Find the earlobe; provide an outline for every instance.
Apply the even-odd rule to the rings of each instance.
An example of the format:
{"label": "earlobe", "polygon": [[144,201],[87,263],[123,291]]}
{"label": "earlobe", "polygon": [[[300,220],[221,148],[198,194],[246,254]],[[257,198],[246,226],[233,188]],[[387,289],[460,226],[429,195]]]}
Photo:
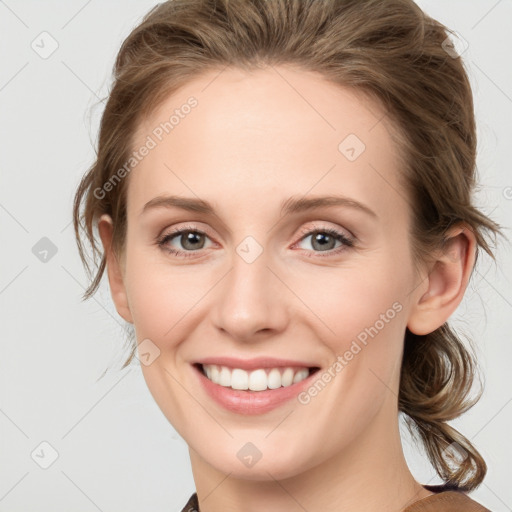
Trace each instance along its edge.
{"label": "earlobe", "polygon": [[429,334],[444,324],[459,305],[463,297],[475,262],[476,252],[476,240],[473,232],[466,226],[459,226],[451,229],[445,237],[446,241],[443,248],[439,249],[435,259],[425,279],[427,288],[425,292],[425,286],[419,287],[417,295],[412,306],[407,326],[410,331],[418,335]]}
{"label": "earlobe", "polygon": [[129,323],[133,323],[132,317],[128,302],[127,297],[122,268],[116,255],[112,248],[113,223],[111,217],[107,214],[103,214],[98,221],[98,229],[102,243],[106,260],[106,267],[111,294],[113,300],[117,311],[121,317]]}

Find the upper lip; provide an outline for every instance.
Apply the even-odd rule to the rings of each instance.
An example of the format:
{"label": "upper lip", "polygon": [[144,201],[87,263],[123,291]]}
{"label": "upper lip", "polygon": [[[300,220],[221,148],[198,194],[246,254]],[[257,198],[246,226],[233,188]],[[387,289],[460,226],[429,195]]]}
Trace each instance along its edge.
{"label": "upper lip", "polygon": [[267,357],[266,356],[249,359],[243,359],[232,357],[209,357],[196,361],[196,364],[207,365],[215,365],[224,366],[232,368],[238,368],[246,370],[250,370],[262,368],[291,367],[301,367],[310,368],[319,366],[309,362],[286,359],[279,359],[272,357]]}

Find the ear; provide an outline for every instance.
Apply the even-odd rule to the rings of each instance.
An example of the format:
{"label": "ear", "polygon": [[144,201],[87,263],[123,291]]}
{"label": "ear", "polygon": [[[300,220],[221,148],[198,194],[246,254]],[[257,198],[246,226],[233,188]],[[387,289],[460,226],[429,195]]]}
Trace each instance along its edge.
{"label": "ear", "polygon": [[434,256],[434,261],[428,273],[414,298],[407,326],[410,331],[418,335],[429,334],[444,324],[461,302],[474,266],[476,257],[476,239],[471,229],[465,225],[458,225],[447,232],[444,246]]}
{"label": "ear", "polygon": [[111,294],[113,300],[117,311],[121,317],[130,323],[134,323],[132,317],[129,307],[123,276],[123,269],[115,253],[112,248],[112,243],[113,225],[112,218],[107,214],[103,214],[98,221],[98,229],[103,246],[106,260],[107,271]]}

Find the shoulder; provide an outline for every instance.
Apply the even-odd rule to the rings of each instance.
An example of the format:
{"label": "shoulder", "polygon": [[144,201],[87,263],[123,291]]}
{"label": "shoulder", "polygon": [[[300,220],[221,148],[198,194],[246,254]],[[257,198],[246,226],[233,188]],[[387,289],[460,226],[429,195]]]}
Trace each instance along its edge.
{"label": "shoulder", "polygon": [[198,503],[197,494],[194,492],[181,512],[199,512],[199,507]]}
{"label": "shoulder", "polygon": [[[449,490],[437,492],[437,493],[417,501],[402,511],[405,512],[492,512],[484,507],[461,491]],[[181,512],[199,512],[199,507],[196,493],[194,492]]]}
{"label": "shoulder", "polygon": [[402,512],[491,512],[491,511],[475,501],[462,491],[454,490],[445,490],[419,500],[415,502]]}

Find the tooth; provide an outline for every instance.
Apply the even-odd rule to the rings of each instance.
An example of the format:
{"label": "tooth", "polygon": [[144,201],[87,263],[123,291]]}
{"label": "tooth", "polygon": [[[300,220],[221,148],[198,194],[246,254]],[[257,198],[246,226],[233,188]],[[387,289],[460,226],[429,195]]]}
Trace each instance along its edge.
{"label": "tooth", "polygon": [[289,386],[292,384],[293,380],[294,373],[292,368],[288,367],[284,370],[282,377],[281,378],[281,383],[283,387]]}
{"label": "tooth", "polygon": [[231,377],[231,388],[239,390],[247,390],[249,386],[249,377],[248,373],[244,370],[236,368],[232,370]]}
{"label": "tooth", "polygon": [[249,381],[248,388],[253,391],[261,391],[267,389],[267,378],[266,371],[263,369],[253,370],[249,375]]}
{"label": "tooth", "polygon": [[295,383],[299,382],[303,380],[309,375],[309,371],[306,369],[301,369],[303,370],[299,370],[295,375],[293,379],[293,383]]}
{"label": "tooth", "polygon": [[281,387],[286,387],[299,382],[305,379],[309,376],[309,369],[303,368],[294,372],[294,368],[290,367],[285,368],[281,376],[281,368],[274,368],[267,370],[261,368],[249,372],[242,369],[232,369],[226,366],[208,365],[203,365],[204,372],[209,379],[216,384],[234,389],[241,390],[262,391],[268,389],[277,389]]}
{"label": "tooth", "polygon": [[277,389],[277,388],[281,387],[281,376],[280,372],[276,367],[269,372],[268,377],[268,388],[273,389]]}
{"label": "tooth", "polygon": [[209,366],[211,375],[211,379],[214,383],[219,384],[220,380],[220,373],[218,367],[215,365],[211,365],[213,366]]}
{"label": "tooth", "polygon": [[220,374],[219,379],[219,384],[226,387],[230,387],[231,385],[231,374],[230,370],[226,367],[225,366],[221,366]]}

